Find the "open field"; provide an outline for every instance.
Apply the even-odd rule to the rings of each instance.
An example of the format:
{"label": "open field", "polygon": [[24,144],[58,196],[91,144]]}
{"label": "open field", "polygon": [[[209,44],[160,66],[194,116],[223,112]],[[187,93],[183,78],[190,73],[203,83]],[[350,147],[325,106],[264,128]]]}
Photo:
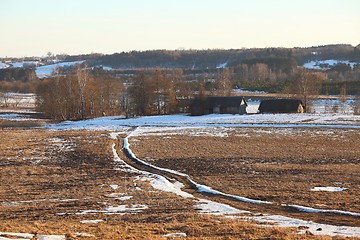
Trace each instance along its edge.
{"label": "open field", "polygon": [[[167,234],[188,239],[343,239],[344,237],[319,236],[314,234],[326,234],[325,229],[309,230],[306,224],[291,228],[261,226],[253,216],[280,215],[332,225],[360,227],[359,217],[345,214],[302,212],[283,204],[306,206],[316,209],[333,209],[354,213],[360,213],[359,198],[359,150],[360,136],[358,129],[306,128],[292,128],[184,127],[157,127],[132,129],[128,127],[119,127],[117,131],[109,130],[53,130],[45,128],[30,128],[24,125],[15,127],[4,123],[0,133],[1,140],[0,146],[0,239],[24,239],[11,233],[28,233],[35,239],[41,239],[41,234],[57,235],[58,239],[168,239]],[[185,186],[181,189],[194,197],[188,197],[159,187],[160,177],[131,167],[120,160],[127,158],[121,151],[122,139],[133,130],[129,140],[131,149],[139,158],[154,165],[188,174],[195,181],[226,193],[271,202],[273,205],[251,204],[199,193]],[[219,203],[222,210],[207,210],[213,214],[204,214],[204,200],[208,207]],[[340,188],[339,192],[315,191],[317,187],[331,187]],[[175,179],[167,178],[171,182],[177,184]]]}
{"label": "open field", "polygon": [[[328,129],[276,128],[231,128],[226,129],[216,128],[204,130],[190,129],[182,129],[180,135],[175,128],[171,130],[158,132],[154,130],[133,138],[132,149],[140,159],[144,159],[154,165],[179,171],[188,174],[195,180],[222,192],[275,203],[274,208],[263,208],[257,205],[234,203],[241,209],[254,211],[261,210],[270,213],[279,212],[278,204],[297,205],[323,209],[335,209],[345,211],[360,212],[359,196],[360,190],[360,165],[360,132],[355,129]],[[325,223],[355,226],[360,226],[359,217],[325,214],[304,214],[298,211],[287,211],[283,209],[282,214],[289,216]],[[343,191],[335,192],[311,191],[317,187],[325,187],[332,186],[347,189]]]}

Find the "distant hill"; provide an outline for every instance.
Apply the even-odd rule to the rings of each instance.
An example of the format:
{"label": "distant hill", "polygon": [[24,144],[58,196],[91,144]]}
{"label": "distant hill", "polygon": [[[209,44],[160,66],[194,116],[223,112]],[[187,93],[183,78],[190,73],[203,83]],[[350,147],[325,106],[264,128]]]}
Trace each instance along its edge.
{"label": "distant hill", "polygon": [[332,59],[348,61],[353,61],[360,62],[360,48],[345,44],[330,45],[302,48],[264,48],[242,49],[232,49],[226,50],[220,49],[198,50],[163,50],[141,51],[136,51],[116,53],[108,55],[95,54],[72,56],[67,56],[64,61],[74,61],[85,60],[92,65],[100,65],[123,69],[146,68],[153,68],[157,67],[164,68],[203,69],[211,69],[229,67],[233,67],[239,64],[252,62],[255,59],[264,59],[261,61],[267,61],[271,59],[275,61],[279,59],[291,59],[296,61],[299,66],[311,61],[316,61]]}

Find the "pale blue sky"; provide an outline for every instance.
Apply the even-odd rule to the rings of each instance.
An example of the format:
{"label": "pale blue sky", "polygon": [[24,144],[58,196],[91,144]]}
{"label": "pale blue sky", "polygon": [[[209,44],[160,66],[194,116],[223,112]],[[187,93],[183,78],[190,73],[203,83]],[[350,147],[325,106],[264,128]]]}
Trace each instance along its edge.
{"label": "pale blue sky", "polygon": [[195,49],[271,47],[301,47],[343,43],[355,45],[360,44],[360,0],[215,0],[73,0],[0,0],[0,57],[11,56],[44,56],[48,51],[58,54],[112,53],[124,51],[139,50],[191,48]]}

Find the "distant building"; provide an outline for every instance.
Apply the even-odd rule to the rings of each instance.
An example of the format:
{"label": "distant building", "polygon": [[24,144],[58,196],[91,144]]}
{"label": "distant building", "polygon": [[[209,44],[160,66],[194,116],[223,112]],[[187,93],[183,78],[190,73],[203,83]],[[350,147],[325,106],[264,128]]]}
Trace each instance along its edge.
{"label": "distant building", "polygon": [[196,116],[196,115],[217,114],[246,114],[247,101],[242,97],[237,96],[229,97],[218,97],[208,96],[210,97],[196,98],[191,102],[190,107],[190,114]]}
{"label": "distant building", "polygon": [[269,100],[263,100],[261,101],[258,109],[260,114],[261,113],[303,113],[304,111],[304,106],[301,100],[295,99],[273,99]]}

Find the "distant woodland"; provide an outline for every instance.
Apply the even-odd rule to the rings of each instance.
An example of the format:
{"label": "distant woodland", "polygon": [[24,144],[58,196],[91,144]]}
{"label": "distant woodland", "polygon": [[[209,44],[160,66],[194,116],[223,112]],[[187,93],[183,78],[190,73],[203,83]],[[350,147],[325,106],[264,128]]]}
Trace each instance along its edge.
{"label": "distant woodland", "polygon": [[[236,88],[257,91],[263,91],[273,93],[281,93],[296,94],[307,103],[315,96],[320,94],[329,95],[360,95],[360,64],[352,66],[344,63],[339,63],[324,70],[306,69],[302,67],[306,62],[333,59],[360,63],[360,46],[355,47],[348,45],[327,45],[318,47],[302,48],[283,48],[212,50],[164,50],[123,52],[109,55],[95,54],[72,56],[63,55],[56,57],[64,61],[84,61],[82,65],[67,68],[57,69],[57,76],[45,79],[37,79],[34,68],[12,68],[0,69],[0,91],[29,92],[37,92],[39,97],[38,108],[49,117],[56,119],[81,119],[103,115],[110,115],[122,113],[136,115],[164,114],[185,111],[189,100],[195,96],[208,95],[230,95],[232,90]],[[101,66],[111,67],[110,72]],[[54,106],[62,111],[53,111]]]}

